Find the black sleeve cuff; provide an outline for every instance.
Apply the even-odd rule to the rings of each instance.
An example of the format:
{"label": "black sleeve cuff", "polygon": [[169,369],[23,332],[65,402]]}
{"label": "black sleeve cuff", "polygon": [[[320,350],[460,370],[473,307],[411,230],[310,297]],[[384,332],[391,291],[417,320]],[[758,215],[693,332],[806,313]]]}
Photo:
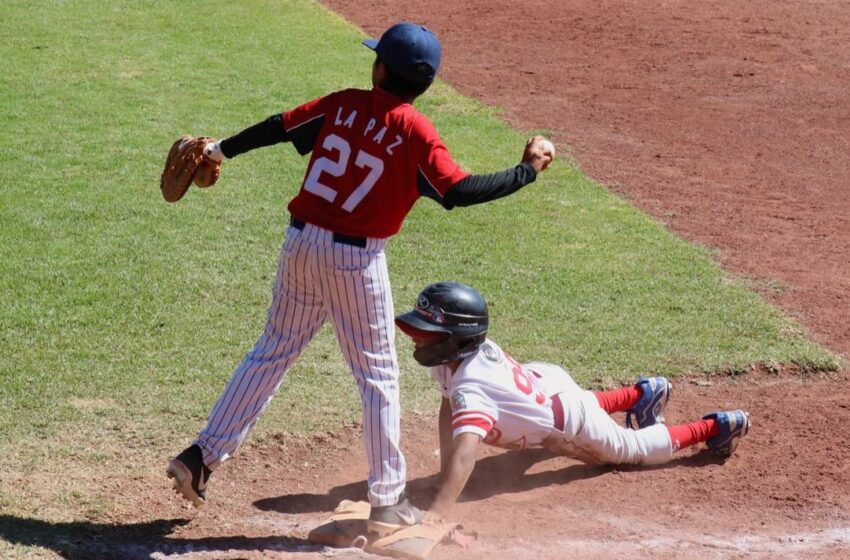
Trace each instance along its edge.
{"label": "black sleeve cuff", "polygon": [[281,114],[276,114],[261,122],[250,127],[231,137],[222,140],[220,144],[222,152],[227,158],[233,158],[240,154],[259,148],[291,140],[283,127]]}

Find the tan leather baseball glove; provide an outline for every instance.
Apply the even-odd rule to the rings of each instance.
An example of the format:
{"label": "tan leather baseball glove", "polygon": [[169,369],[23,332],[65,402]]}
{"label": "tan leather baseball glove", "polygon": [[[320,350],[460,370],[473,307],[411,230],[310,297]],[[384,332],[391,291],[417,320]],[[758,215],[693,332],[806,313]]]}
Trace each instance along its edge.
{"label": "tan leather baseball glove", "polygon": [[195,137],[184,135],[174,142],[167,156],[164,169],[161,176],[161,192],[166,201],[175,202],[183,197],[192,183],[201,188],[211,187],[219,178],[221,164],[204,155],[204,147],[210,142],[214,142],[214,138],[203,136]]}

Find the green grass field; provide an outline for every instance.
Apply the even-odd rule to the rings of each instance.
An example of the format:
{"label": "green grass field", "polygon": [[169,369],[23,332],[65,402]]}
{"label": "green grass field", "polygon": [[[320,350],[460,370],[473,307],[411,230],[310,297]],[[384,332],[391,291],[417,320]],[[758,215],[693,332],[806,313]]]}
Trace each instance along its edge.
{"label": "green grass field", "polygon": [[[261,332],[287,218],[286,205],[298,189],[306,161],[287,145],[260,150],[226,162],[219,185],[169,206],[159,195],[158,180],[166,151],[180,133],[228,136],[279,111],[338,88],[369,86],[371,58],[360,31],[311,1],[108,2],[75,0],[56,3],[6,2],[0,24],[0,251],[0,508],[9,513],[71,518],[108,512],[113,504],[67,492],[51,493],[18,483],[27,472],[94,463],[121,447],[142,448],[165,457],[183,447],[200,427],[233,369]],[[492,204],[446,212],[430,201],[420,201],[388,251],[397,311],[412,305],[418,290],[434,280],[459,280],[476,286],[491,303],[492,336],[521,360],[541,359],[562,364],[587,385],[601,386],[649,372],[674,376],[684,372],[741,371],[756,362],[797,363],[813,369],[836,369],[840,359],[807,339],[799,326],[720,269],[710,252],[680,239],[561,160],[523,192]],[[260,423],[253,441],[275,432],[307,434],[359,418],[358,396],[329,329],[325,328],[302,357]],[[417,104],[435,123],[458,161],[471,172],[492,172],[517,163],[529,131],[514,131],[500,120],[498,109],[480,106],[440,82]],[[404,410],[431,411],[439,398],[423,370],[414,364],[407,341],[399,338]]]}

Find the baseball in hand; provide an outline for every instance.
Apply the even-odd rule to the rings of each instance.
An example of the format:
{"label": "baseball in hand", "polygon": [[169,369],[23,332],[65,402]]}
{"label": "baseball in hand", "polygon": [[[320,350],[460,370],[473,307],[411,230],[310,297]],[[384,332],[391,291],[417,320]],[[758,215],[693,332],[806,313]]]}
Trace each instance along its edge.
{"label": "baseball in hand", "polygon": [[555,156],[555,148],[552,142],[547,139],[544,139],[539,142],[539,147],[543,152],[548,154],[553,157]]}

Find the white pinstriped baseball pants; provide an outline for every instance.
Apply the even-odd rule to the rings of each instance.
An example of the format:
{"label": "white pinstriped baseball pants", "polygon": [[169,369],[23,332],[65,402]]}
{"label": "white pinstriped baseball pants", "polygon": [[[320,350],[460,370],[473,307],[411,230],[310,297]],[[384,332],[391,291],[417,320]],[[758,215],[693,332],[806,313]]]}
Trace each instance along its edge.
{"label": "white pinstriped baseball pants", "polygon": [[369,502],[375,506],[394,505],[405,487],[406,463],[399,447],[400,421],[399,370],[394,341],[394,312],[384,249],[387,239],[368,238],[365,248],[333,242],[333,233],[307,223],[302,230],[290,227],[283,246],[266,327],[255,346],[237,367],[196,442],[202,449],[205,463],[213,470],[236,451],[276,392],[289,368],[326,320],[330,319],[344,357],[355,377],[361,396],[364,440],[370,471],[368,478]]}

